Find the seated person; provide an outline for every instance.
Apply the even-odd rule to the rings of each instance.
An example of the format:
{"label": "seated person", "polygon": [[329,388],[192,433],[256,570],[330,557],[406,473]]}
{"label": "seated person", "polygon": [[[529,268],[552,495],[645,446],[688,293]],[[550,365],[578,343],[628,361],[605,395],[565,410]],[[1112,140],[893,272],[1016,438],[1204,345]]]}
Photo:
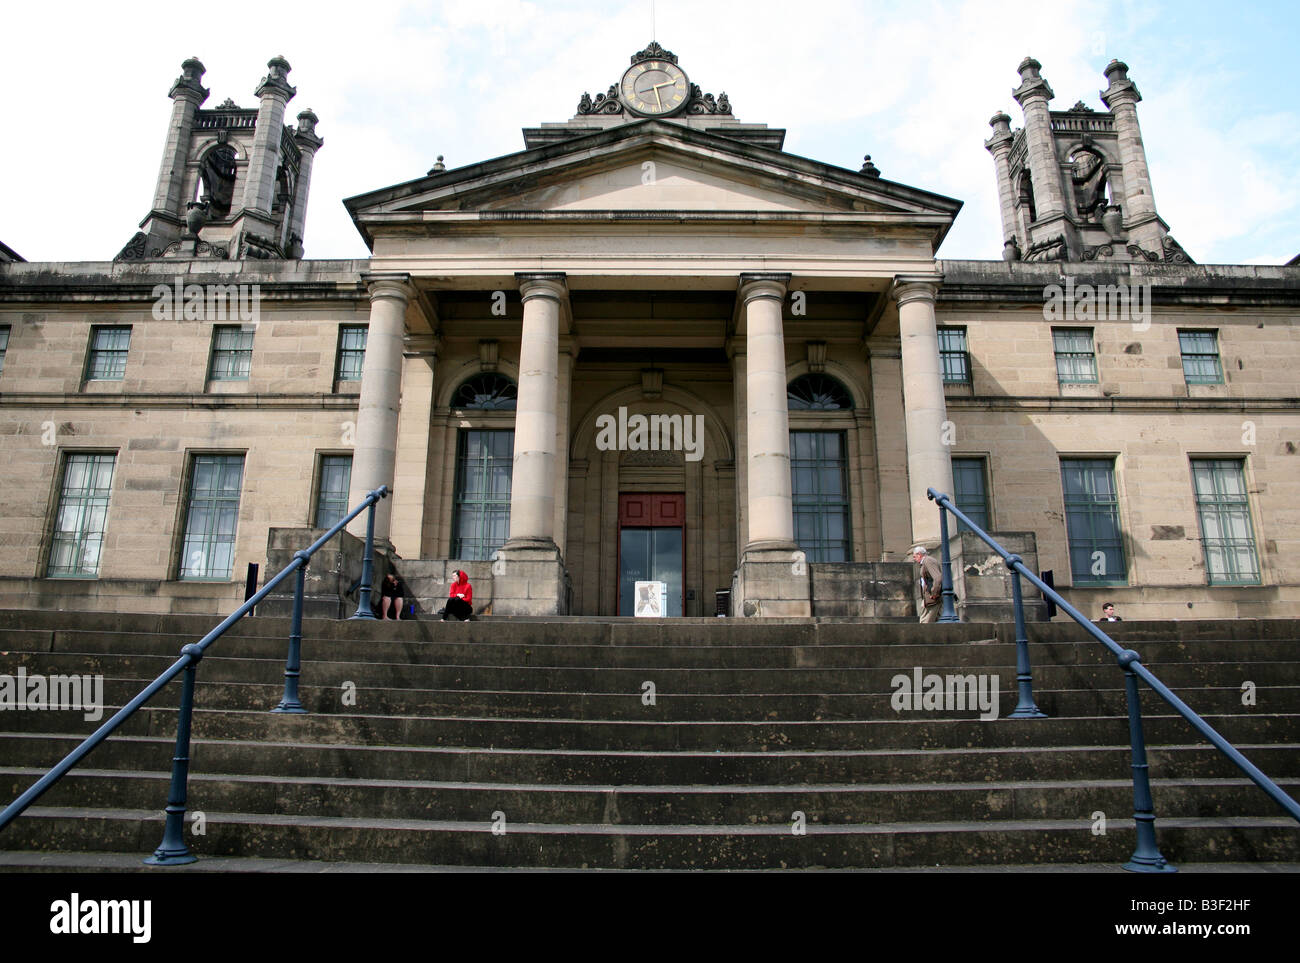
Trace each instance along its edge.
{"label": "seated person", "polygon": [[457,570],[455,580],[451,583],[447,605],[443,611],[443,620],[450,618],[463,621],[472,618],[472,587],[465,572]]}
{"label": "seated person", "polygon": [[1102,608],[1102,616],[1100,621],[1108,621],[1112,622],[1123,621],[1120,617],[1115,614],[1115,607],[1113,602],[1106,602]]}
{"label": "seated person", "polygon": [[410,595],[404,583],[391,569],[381,584],[380,591],[380,619],[389,619],[388,614],[391,606],[393,620],[401,620],[404,606],[404,600]]}

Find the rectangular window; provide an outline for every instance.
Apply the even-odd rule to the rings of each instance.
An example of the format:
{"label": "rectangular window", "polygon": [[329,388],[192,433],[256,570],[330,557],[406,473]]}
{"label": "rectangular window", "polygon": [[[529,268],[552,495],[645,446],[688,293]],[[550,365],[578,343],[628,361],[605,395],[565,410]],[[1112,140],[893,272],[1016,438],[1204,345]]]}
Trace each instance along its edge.
{"label": "rectangular window", "polygon": [[97,577],[115,462],[115,454],[69,454],[65,461],[47,573],[48,577]]}
{"label": "rectangular window", "polygon": [[132,327],[101,327],[97,326],[92,328],[90,349],[85,376],[86,380],[122,380],[124,376]]}
{"label": "rectangular window", "polygon": [[1260,574],[1242,461],[1235,459],[1192,459],[1193,483],[1203,542],[1208,580],[1211,585],[1226,584],[1260,584]]}
{"label": "rectangular window", "polygon": [[348,501],[352,456],[322,456],[321,461],[320,480],[315,519],[315,526],[321,528],[331,528],[345,516],[349,508]]}
{"label": "rectangular window", "polygon": [[216,326],[214,330],[214,334],[210,380],[216,381],[237,380],[247,380],[250,372],[254,331],[236,326]]}
{"label": "rectangular window", "polygon": [[1089,328],[1052,328],[1058,378],[1059,384],[1093,384],[1098,382],[1098,378],[1093,341],[1093,330]]}
{"label": "rectangular window", "polygon": [[[983,458],[953,458],[952,463],[954,486],[953,498],[957,507],[986,532],[990,531],[990,518],[985,479],[985,467]],[[965,523],[958,521],[958,531],[969,530]]]}
{"label": "rectangular window", "polygon": [[10,325],[0,325],[0,374],[3,374],[4,362],[10,335]]}
{"label": "rectangular window", "polygon": [[790,439],[794,529],[796,542],[811,562],[843,562],[852,560],[846,439],[844,432],[791,431]]}
{"label": "rectangular window", "polygon": [[365,325],[340,325],[339,332],[335,381],[361,381],[362,375],[368,329]]}
{"label": "rectangular window", "polygon": [[453,557],[463,560],[485,560],[504,544],[509,534],[510,503],[514,430],[466,430],[459,434],[454,497],[455,512],[451,550]]}
{"label": "rectangular window", "polygon": [[1072,576],[1075,585],[1094,584],[1126,584],[1126,567],[1118,509],[1118,498],[1112,459],[1061,459],[1061,469]]}
{"label": "rectangular window", "polygon": [[1186,384],[1223,384],[1223,378],[1215,330],[1180,330],[1178,334]]}
{"label": "rectangular window", "polygon": [[180,564],[180,578],[188,580],[229,580],[233,571],[235,541],[244,463],[244,455],[201,455],[194,458]]}
{"label": "rectangular window", "polygon": [[937,328],[943,384],[971,385],[969,356],[967,348],[967,333],[965,327],[947,327],[941,326]]}

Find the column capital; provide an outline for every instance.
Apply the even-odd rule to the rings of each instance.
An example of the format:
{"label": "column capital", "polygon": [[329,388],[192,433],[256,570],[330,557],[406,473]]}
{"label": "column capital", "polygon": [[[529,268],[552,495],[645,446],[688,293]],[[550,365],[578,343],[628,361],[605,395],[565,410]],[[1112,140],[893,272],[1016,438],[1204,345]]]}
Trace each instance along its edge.
{"label": "column capital", "polygon": [[567,275],[563,272],[516,272],[515,277],[519,287],[521,300],[526,301],[535,297],[547,298],[561,302],[568,298]]}
{"label": "column capital", "polygon": [[896,275],[889,290],[889,295],[901,306],[906,303],[918,300],[928,301],[932,307],[944,276],[940,275]]}
{"label": "column capital", "polygon": [[202,86],[201,80],[203,75],[206,71],[204,65],[195,57],[190,57],[183,62],[181,76],[176,79],[169,92],[169,96],[173,99],[186,99],[193,100],[196,106],[202,104],[209,95],[210,91]]}
{"label": "column capital", "polygon": [[1107,90],[1100,92],[1100,97],[1108,109],[1112,110],[1117,106],[1121,106],[1125,104],[1134,105],[1142,99],[1137,87],[1127,76],[1128,66],[1123,62],[1113,59],[1103,71],[1109,82]]}
{"label": "column capital", "polygon": [[1013,96],[1023,109],[1027,101],[1040,100],[1045,104],[1054,98],[1054,93],[1040,73],[1041,64],[1032,57],[1026,57],[1018,67],[1022,82],[1020,86],[1013,92]]}
{"label": "column capital", "polygon": [[403,272],[383,272],[381,273],[363,273],[360,278],[367,288],[372,302],[382,298],[391,298],[401,300],[404,304],[409,302],[415,291],[410,284],[410,274]]}
{"label": "column capital", "polygon": [[748,272],[739,274],[739,295],[743,303],[747,303],[757,298],[771,298],[780,301],[784,300],[791,274],[776,272]]}

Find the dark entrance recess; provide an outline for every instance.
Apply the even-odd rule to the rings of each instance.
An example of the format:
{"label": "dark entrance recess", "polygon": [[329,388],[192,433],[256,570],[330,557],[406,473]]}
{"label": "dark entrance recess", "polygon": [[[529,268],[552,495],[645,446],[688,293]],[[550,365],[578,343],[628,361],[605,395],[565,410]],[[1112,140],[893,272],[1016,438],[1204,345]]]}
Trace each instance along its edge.
{"label": "dark entrance recess", "polygon": [[633,616],[635,582],[640,581],[662,581],[667,583],[667,616],[680,618],[684,611],[683,575],[684,567],[684,494],[645,493],[641,494],[619,494],[619,573],[618,612],[619,616]]}

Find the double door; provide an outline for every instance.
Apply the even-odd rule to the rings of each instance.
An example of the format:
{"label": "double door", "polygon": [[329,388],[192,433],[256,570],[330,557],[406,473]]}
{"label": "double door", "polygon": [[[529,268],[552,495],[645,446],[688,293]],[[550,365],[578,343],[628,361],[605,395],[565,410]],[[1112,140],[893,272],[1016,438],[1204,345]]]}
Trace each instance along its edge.
{"label": "double door", "polygon": [[619,495],[619,574],[618,615],[634,616],[636,607],[636,582],[663,581],[667,586],[665,617],[681,617],[684,611],[683,573],[684,565],[684,493],[648,493],[640,494],[624,493]]}

